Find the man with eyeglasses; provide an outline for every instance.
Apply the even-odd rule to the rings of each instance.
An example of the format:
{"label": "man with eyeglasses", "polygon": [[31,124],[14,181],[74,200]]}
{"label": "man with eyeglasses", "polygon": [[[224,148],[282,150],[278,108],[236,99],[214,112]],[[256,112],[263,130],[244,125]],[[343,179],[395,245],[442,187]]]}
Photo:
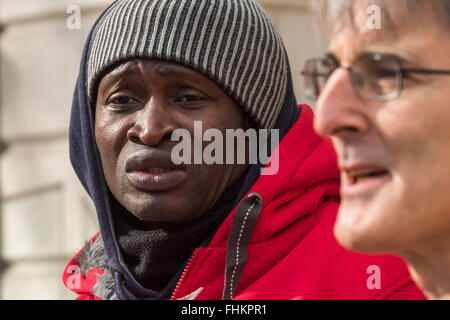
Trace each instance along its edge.
{"label": "man with eyeglasses", "polygon": [[[334,232],[339,242],[349,249],[374,253],[392,253],[404,258],[415,281],[431,299],[450,299],[450,43],[450,0],[365,1],[321,0],[315,3],[330,37],[329,51],[325,58],[308,60],[303,71],[307,92],[318,99],[315,128],[318,133],[332,138],[338,157],[342,180],[341,192],[342,200]],[[381,29],[369,29],[367,7],[374,4],[381,10]]]}

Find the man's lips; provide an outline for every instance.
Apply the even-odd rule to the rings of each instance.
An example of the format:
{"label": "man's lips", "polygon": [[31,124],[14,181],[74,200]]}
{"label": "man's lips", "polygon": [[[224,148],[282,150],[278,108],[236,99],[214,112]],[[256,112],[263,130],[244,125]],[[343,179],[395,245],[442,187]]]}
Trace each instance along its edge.
{"label": "man's lips", "polygon": [[128,179],[136,188],[148,191],[165,191],[174,188],[183,183],[187,176],[187,167],[174,165],[170,157],[170,153],[158,150],[143,150],[128,157],[125,164],[126,175]]}
{"label": "man's lips", "polygon": [[391,179],[391,175],[388,169],[374,164],[367,164],[360,163],[340,168],[343,175],[341,191],[343,196],[348,196],[367,195],[375,192],[385,183]]}
{"label": "man's lips", "polygon": [[187,171],[178,169],[173,169],[160,173],[152,173],[140,171],[134,171],[126,174],[128,179],[136,188],[147,191],[166,191],[174,188],[178,186],[183,183],[187,175]]}

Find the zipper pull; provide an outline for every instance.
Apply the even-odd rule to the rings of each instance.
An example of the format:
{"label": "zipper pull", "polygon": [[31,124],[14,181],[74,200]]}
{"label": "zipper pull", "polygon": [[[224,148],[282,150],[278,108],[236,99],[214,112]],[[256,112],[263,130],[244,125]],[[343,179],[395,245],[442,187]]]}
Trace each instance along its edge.
{"label": "zipper pull", "polygon": [[232,300],[232,299],[237,288],[247,260],[247,252],[251,237],[257,221],[262,209],[263,200],[260,194],[255,192],[248,195],[239,205],[235,213],[230,230],[227,246],[225,273],[225,280],[222,300]]}

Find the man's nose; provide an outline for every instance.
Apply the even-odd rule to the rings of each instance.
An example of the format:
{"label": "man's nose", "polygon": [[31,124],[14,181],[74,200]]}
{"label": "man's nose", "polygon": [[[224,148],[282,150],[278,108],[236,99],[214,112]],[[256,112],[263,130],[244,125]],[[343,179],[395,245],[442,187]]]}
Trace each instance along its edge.
{"label": "man's nose", "polygon": [[162,101],[152,97],[144,108],[137,112],[134,125],[130,128],[127,134],[128,139],[136,143],[144,144],[150,146],[157,146],[165,139],[170,140],[172,133],[177,127],[171,115],[169,108]]}
{"label": "man's nose", "polygon": [[334,137],[341,137],[346,134],[356,132],[363,133],[367,131],[369,126],[364,108],[366,103],[357,95],[352,85],[350,73],[347,69],[340,68],[333,73],[328,80],[317,102],[317,111],[314,126],[316,130],[320,135]]}

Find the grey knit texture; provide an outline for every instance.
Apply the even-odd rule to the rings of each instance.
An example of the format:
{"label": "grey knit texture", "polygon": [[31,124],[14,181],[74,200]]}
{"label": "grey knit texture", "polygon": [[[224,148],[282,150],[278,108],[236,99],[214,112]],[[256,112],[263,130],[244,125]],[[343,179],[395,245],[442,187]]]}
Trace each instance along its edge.
{"label": "grey knit texture", "polygon": [[91,41],[88,65],[88,93],[94,101],[99,80],[106,69],[121,62],[136,58],[154,58],[179,63],[205,75],[215,82],[249,114],[260,128],[272,129],[283,104],[287,85],[287,59],[282,41],[268,15],[255,1],[249,0],[118,0],[108,10],[95,27]]}

